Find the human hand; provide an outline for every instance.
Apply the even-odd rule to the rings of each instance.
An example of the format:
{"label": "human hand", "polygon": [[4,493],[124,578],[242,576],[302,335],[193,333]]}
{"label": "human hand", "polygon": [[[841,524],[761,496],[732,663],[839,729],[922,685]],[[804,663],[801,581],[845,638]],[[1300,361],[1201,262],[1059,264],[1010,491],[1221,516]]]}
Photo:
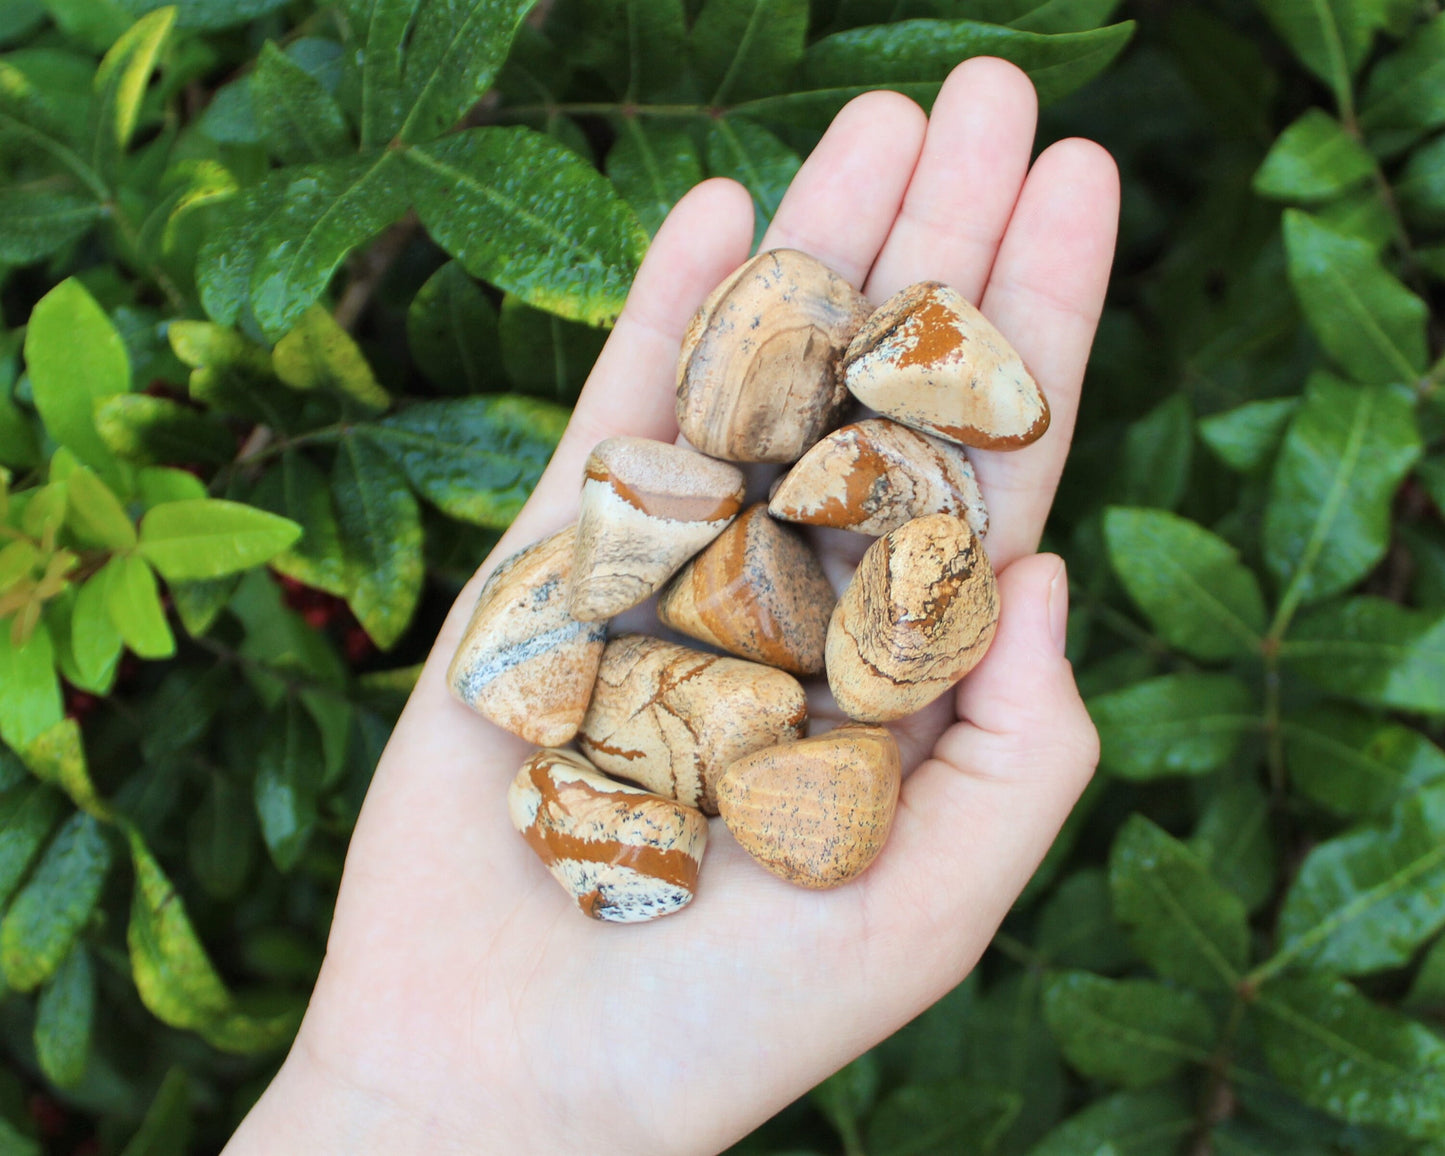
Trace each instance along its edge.
{"label": "human hand", "polygon": [[[1061,561],[1035,551],[1068,448],[1083,371],[1106,287],[1118,207],[1117,173],[1103,149],[1078,139],[1051,146],[1029,169],[1036,101],[1025,74],[995,59],[962,64],[943,86],[930,119],[900,95],[871,92],[844,108],[789,188],[762,246],[802,248],[862,287],[875,304],[915,280],[944,280],[975,301],[1019,351],[1048,396],[1053,424],[1039,443],[1010,454],[970,451],[991,514],[987,551],[1000,574],[1001,625],[987,657],[954,692],[894,726],[907,773],[890,842],[861,879],[831,892],[800,890],[764,871],[713,821],[696,899],[683,913],[645,925],[615,926],[584,920],[509,824],[505,789],[531,748],[463,708],[446,691],[445,672],[484,577],[505,556],[575,519],[582,462],[594,443],[614,434],[672,440],[674,367],[684,327],[709,290],[748,256],[754,211],[745,190],[727,181],[706,181],[681,200],[658,234],[552,462],[522,514],[455,604],[378,768],[350,847],[324,967],[293,1051],[227,1152],[705,1153],[720,1150],[939,998],[968,973],[1046,850],[1095,766],[1098,744],[1063,654],[1068,586]],[[831,577],[840,584],[869,540],[832,531],[817,538]],[[809,695],[814,721],[837,717],[824,686]]]}

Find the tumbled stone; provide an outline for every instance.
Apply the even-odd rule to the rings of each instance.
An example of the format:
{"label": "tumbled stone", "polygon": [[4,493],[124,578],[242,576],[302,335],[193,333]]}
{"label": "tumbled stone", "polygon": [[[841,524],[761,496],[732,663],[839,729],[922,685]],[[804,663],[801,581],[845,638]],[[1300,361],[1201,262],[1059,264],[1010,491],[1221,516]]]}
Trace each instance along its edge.
{"label": "tumbled stone", "polygon": [[823,647],[835,595],[814,552],[798,532],[769,518],[765,504],[751,506],[697,557],[692,560],[660,594],[657,607],[658,619],[673,629],[737,655],[797,674],[817,674],[823,670]]}
{"label": "tumbled stone", "polygon": [[579,748],[602,772],[630,780],[657,793],[717,815],[716,782],[729,763],[757,749],[801,738],[808,722],[806,694],[796,679],[783,671],[744,660],[713,655],[640,634],[626,634],[610,640],[604,652],[592,701],[577,737]]}
{"label": "tumbled stone", "polygon": [[599,920],[623,923],[643,922],[678,911],[693,899],[707,836],[707,822],[701,812],[636,787],[615,782],[597,772],[583,757],[568,751],[547,749],[536,751],[521,768],[507,792],[511,822],[585,914]]}
{"label": "tumbled stone", "polygon": [[575,524],[516,553],[502,563],[486,581],[448,672],[448,683],[456,697],[495,724],[534,744],[552,746],[570,741],[585,714],[605,642],[606,622],[579,623],[567,611],[576,535]]}
{"label": "tumbled stone", "polygon": [[847,387],[862,403],[904,424],[964,445],[990,449],[1017,449],[1039,439],[1047,429],[1050,416],[1046,398],[1014,349],[982,314],[957,291],[936,282],[924,282],[906,288],[886,301],[866,322],[853,339],[842,362]]}
{"label": "tumbled stone", "polygon": [[962,448],[884,418],[875,418],[849,425],[831,433],[811,448],[783,477],[771,497],[768,510],[773,517],[794,522],[834,527],[879,536],[914,518],[933,513],[948,513],[965,518],[980,536],[987,532],[987,512],[972,466]]}
{"label": "tumbled stone", "polygon": [[646,600],[688,560],[720,534],[742,508],[745,484],[741,470],[679,446],[635,437],[613,437],[598,444],[586,460],[569,609],[575,619],[592,621],[611,617]]}
{"label": "tumbled stone", "polygon": [[783,249],[758,254],[722,282],[695,315],[683,340],[678,367],[677,416],[680,429],[690,443],[704,453],[734,461],[793,462],[835,423],[848,399],[838,366],[847,345],[871,310],[864,296],[843,278],[804,252]]}
{"label": "tumbled stone", "polygon": [[733,762],[718,785],[721,817],[739,844],[766,869],[791,882],[810,888],[836,887],[857,877],[872,863],[886,842],[895,814],[901,783],[901,756],[895,740],[885,728],[852,724],[794,743],[770,747]]}
{"label": "tumbled stone", "polygon": [[982,545],[965,520],[942,513],[913,520],[872,543],[836,606],[827,632],[826,659],[829,686],[839,707],[851,718],[868,722],[883,722],[909,716],[954,685],[984,657],[997,629],[998,603],[996,579]]}

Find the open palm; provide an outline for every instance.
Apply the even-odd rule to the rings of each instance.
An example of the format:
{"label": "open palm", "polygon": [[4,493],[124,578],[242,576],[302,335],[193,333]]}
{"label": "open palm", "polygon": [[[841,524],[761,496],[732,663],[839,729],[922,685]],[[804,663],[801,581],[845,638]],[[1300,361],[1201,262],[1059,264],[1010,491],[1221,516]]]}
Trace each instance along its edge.
{"label": "open palm", "polygon": [[[1061,649],[1068,588],[1059,559],[1034,554],[1064,460],[1112,253],[1118,196],[1114,165],[1100,147],[1077,139],[1052,146],[1030,167],[1036,100],[1028,79],[1010,64],[984,58],[961,65],[944,85],[930,118],[897,94],[869,93],[844,108],[792,184],[762,245],[808,251],[879,301],[915,280],[943,280],[977,303],[1018,349],[1046,392],[1054,417],[1045,438],[1016,454],[971,452],[992,519],[986,547],[1000,575],[1001,627],[990,654],[958,690],[896,726],[907,774],[891,841],[861,880],[828,893],[795,889],[756,866],[714,820],[696,899],[682,914],[637,927],[584,920],[508,823],[505,788],[530,749],[452,700],[444,673],[484,576],[503,557],[575,519],[582,461],[596,441],[619,434],[672,440],[674,367],[684,327],[709,290],[748,255],[754,211],[745,190],[725,180],[703,183],[679,203],[658,234],[556,454],[527,507],[453,609],[379,766],[351,845],[324,967],[293,1054],[233,1142],[233,1151],[706,1153],[722,1148],[937,999],[968,972],[1046,849],[1093,768],[1097,744]],[[840,583],[868,540],[835,532],[819,538],[831,578]],[[825,686],[812,693],[815,719],[830,717]]]}

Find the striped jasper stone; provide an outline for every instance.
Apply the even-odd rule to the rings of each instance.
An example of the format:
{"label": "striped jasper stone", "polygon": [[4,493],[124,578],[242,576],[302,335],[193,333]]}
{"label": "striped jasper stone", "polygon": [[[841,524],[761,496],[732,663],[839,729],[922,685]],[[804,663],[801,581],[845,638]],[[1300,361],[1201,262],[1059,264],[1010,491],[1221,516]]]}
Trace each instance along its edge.
{"label": "striped jasper stone", "polygon": [[584,913],[594,919],[623,923],[643,922],[678,911],[692,900],[707,837],[707,822],[701,812],[635,787],[615,782],[600,774],[585,758],[565,750],[545,749],[536,751],[523,765],[508,790],[510,821]]}
{"label": "striped jasper stone", "polygon": [[585,714],[605,642],[606,622],[580,623],[566,611],[577,535],[575,524],[509,557],[488,577],[448,672],[448,684],[458,699],[500,727],[537,745],[558,746],[572,739]]}
{"label": "striped jasper stone", "polygon": [[740,469],[679,446],[637,437],[614,437],[597,444],[586,462],[577,535],[573,582],[569,602],[570,613],[579,620],[592,621],[611,617],[646,600],[689,559],[716,538],[742,509],[745,484]]}
{"label": "striped jasper stone", "polygon": [[807,721],[807,697],[800,683],[789,674],[760,664],[706,653],[644,635],[628,633],[607,642],[591,704],[577,737],[579,748],[603,772],[629,780],[709,814],[717,814],[716,781],[730,762],[754,750],[803,737]]}
{"label": "striped jasper stone", "polygon": [[962,447],[920,433],[889,419],[874,418],[846,426],[821,439],[781,480],[770,499],[769,512],[776,518],[794,522],[828,526],[876,536],[887,533],[910,519],[933,513],[947,513],[966,518],[980,537],[987,532],[987,512],[971,463]]}
{"label": "striped jasper stone", "polygon": [[842,362],[846,386],[862,403],[899,422],[960,444],[989,449],[1016,449],[1036,441],[1046,431],[1051,417],[1045,397],[1014,349],[985,317],[958,292],[937,282],[924,282],[906,288],[886,301],[865,323],[852,340]]}

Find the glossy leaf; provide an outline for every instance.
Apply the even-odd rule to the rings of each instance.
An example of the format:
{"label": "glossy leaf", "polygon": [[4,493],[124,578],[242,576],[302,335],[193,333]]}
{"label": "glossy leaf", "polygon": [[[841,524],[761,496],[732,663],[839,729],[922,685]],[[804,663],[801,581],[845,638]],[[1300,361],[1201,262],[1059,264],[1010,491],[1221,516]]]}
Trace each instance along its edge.
{"label": "glossy leaf", "polygon": [[353,148],[344,115],[332,95],[310,74],[270,42],[262,47],[250,84],[253,106],[265,142],[271,154],[284,163],[319,161],[348,152]]}
{"label": "glossy leaf", "polygon": [[297,542],[303,529],[295,522],[240,503],[216,499],[165,503],[152,508],[141,521],[138,552],[169,581],[190,581],[214,579],[261,564]]}
{"label": "glossy leaf", "polygon": [[112,621],[127,646],[139,657],[151,659],[168,658],[175,652],[175,640],[168,623],[155,573],[142,557],[133,554],[114,557],[104,568],[106,603]]}
{"label": "glossy leaf", "polygon": [[808,5],[806,0],[707,0],[698,14],[691,35],[699,82],[711,105],[719,106],[784,90],[802,57],[808,25]]}
{"label": "glossy leaf", "polygon": [[1363,578],[1380,560],[1389,544],[1391,504],[1397,489],[1421,455],[1421,441],[1410,402],[1387,389],[1354,386],[1319,373],[1308,382],[1303,402],[1291,421],[1275,465],[1264,523],[1264,557],[1290,605],[1305,604],[1342,592]]}
{"label": "glossy leaf", "polygon": [[198,253],[196,280],[202,306],[212,320],[223,325],[231,325],[250,315],[251,280],[261,239],[268,234],[271,221],[280,210],[289,173],[282,169],[260,183],[242,191],[216,210],[206,237]]}
{"label": "glossy leaf", "polygon": [[624,117],[618,123],[618,138],[606,157],[606,173],[624,199],[628,202],[649,234],[655,234],[673,205],[704,177],[697,145],[688,129],[637,117]]}
{"label": "glossy leaf", "polygon": [[1031,1156],[1175,1156],[1183,1139],[1195,1133],[1198,1126],[1196,1112],[1190,1096],[1175,1087],[1125,1092],[1094,1102],[1056,1128],[1029,1152]]}
{"label": "glossy leaf", "polygon": [[162,49],[175,23],[176,11],[174,7],[159,8],[140,19],[119,37],[107,52],[95,74],[94,87],[92,164],[103,173],[113,174],[135,131],[139,120],[142,99]]}
{"label": "glossy leaf", "polygon": [[75,469],[66,477],[67,493],[66,523],[83,544],[102,547],[115,551],[129,550],[136,544],[136,531],[130,517],[113,491],[91,471],[82,466]]}
{"label": "glossy leaf", "polygon": [[1362,596],[1327,605],[1298,619],[1280,649],[1281,660],[1322,689],[1372,705],[1404,710],[1445,711],[1445,613],[1414,611],[1376,597]]}
{"label": "glossy leaf", "polygon": [[72,1087],[79,1084],[84,1075],[89,1056],[96,997],[95,980],[89,954],[83,944],[76,943],[41,993],[37,1003],[34,1039],[36,1057],[47,1078],[58,1087]]}
{"label": "glossy leaf", "polygon": [[1259,729],[1262,724],[1249,688],[1230,675],[1191,673],[1163,676],[1088,699],[1087,706],[1101,736],[1101,766],[1121,779],[1149,779],[1171,775],[1208,773],[1230,762],[1244,736]]}
{"label": "glossy leaf", "polygon": [[1135,813],[1123,824],[1110,853],[1110,883],[1116,917],[1133,931],[1135,948],[1161,977],[1206,990],[1230,990],[1237,981],[1248,957],[1249,933],[1243,903],[1210,875],[1200,857],[1149,820]]}
{"label": "glossy leaf", "polygon": [[1237,551],[1222,539],[1194,523],[1163,511],[1114,507],[1105,512],[1104,532],[1110,560],[1121,582],[1166,642],[1204,660],[1257,652],[1265,623],[1265,609],[1257,578],[1239,560]]}
{"label": "glossy leaf", "polygon": [[1226,464],[1236,471],[1250,473],[1260,469],[1271,461],[1281,442],[1289,422],[1299,405],[1299,398],[1290,397],[1249,402],[1231,410],[1201,419],[1198,426],[1201,439]]}
{"label": "glossy leaf", "polygon": [[1254,178],[1253,187],[1262,196],[1287,202],[1304,203],[1331,199],[1370,178],[1375,168],[1374,160],[1357,138],[1349,134],[1337,120],[1321,109],[1311,108],[1289,126],[1275,142]]}
{"label": "glossy leaf", "polygon": [[357,344],[323,306],[313,306],[300,317],[290,332],[278,342],[273,352],[273,364],[277,377],[291,388],[302,391],[327,390],[370,411],[385,410],[391,403],[391,398],[379,383]]}
{"label": "glossy leaf", "polygon": [[732,178],[745,186],[753,196],[756,220],[753,243],[758,244],[776,212],[784,194],[801,165],[801,160],[795,152],[765,128],[741,117],[717,119],[709,126],[706,141],[706,158],[710,175]]}
{"label": "glossy leaf", "polygon": [[1425,324],[1427,305],[1382,267],[1367,243],[1332,230],[1301,210],[1287,210],[1283,221],[1290,280],[1309,324],[1320,344],[1353,378],[1368,384],[1415,381],[1426,366]]}
{"label": "glossy leaf", "polygon": [[1350,105],[1353,75],[1367,54],[1375,31],[1381,23],[1378,6],[1370,0],[1257,0],[1258,5],[1305,66],[1334,90],[1337,102],[1343,107]]}
{"label": "glossy leaf", "polygon": [[567,412],[546,402],[510,395],[494,396],[417,404],[368,428],[368,436],[389,455],[420,494],[452,517],[479,525],[504,529],[520,509],[538,480],[568,420]]}
{"label": "glossy leaf", "polygon": [[1393,129],[1426,130],[1445,124],[1445,17],[1438,15],[1414,32],[1405,45],[1388,56],[1372,71],[1361,116],[1362,125],[1370,130]]}
{"label": "glossy leaf", "polygon": [[1284,750],[1291,784],[1301,794],[1338,815],[1351,818],[1381,816],[1403,795],[1445,778],[1445,753],[1417,730],[1337,703],[1285,717],[1283,724]]}
{"label": "glossy leaf", "polygon": [[114,454],[134,463],[154,465],[170,462],[193,462],[220,464],[235,458],[236,440],[227,429],[191,408],[166,398],[137,394],[125,394],[108,398],[96,405],[95,424],[100,438]]}
{"label": "glossy leaf", "polygon": [[1052,974],[1044,984],[1044,1015],[1070,1064],[1084,1076],[1127,1087],[1139,1087],[1168,1080],[1189,1063],[1207,1064],[1217,1029],[1206,1003],[1196,993],[1149,980],[1108,980],[1081,970]]}
{"label": "glossy leaf", "polygon": [[343,0],[338,6],[344,17],[349,40],[359,59],[359,93],[361,141],[363,148],[384,145],[395,136],[405,115],[403,99],[403,45],[421,0]]}
{"label": "glossy leaf", "polygon": [[322,471],[299,451],[287,451],[263,477],[251,495],[252,505],[282,516],[302,527],[301,537],[291,546],[269,560],[270,568],[309,586],[343,598],[351,592],[354,579],[345,551],[328,481]]}
{"label": "glossy leaf", "polygon": [[8,986],[20,992],[30,991],[54,975],[94,911],[111,864],[111,850],[101,824],[89,814],[77,813],[63,824],[51,840],[27,882],[15,896],[0,925],[0,966]]}
{"label": "glossy leaf", "polygon": [[473,394],[498,386],[497,366],[501,359],[497,310],[457,261],[448,261],[431,276],[414,298],[407,312],[407,339],[412,359],[431,384],[448,394]]}
{"label": "glossy leaf", "polygon": [[62,813],[61,795],[45,786],[28,782],[23,782],[0,793],[0,910],[7,903]]}
{"label": "glossy leaf", "polygon": [[485,279],[538,308],[590,324],[608,323],[618,315],[648,239],[632,212],[603,177],[569,150],[540,134],[521,128],[471,129],[406,151],[407,184],[419,215],[432,237],[473,275]]}
{"label": "glossy leaf", "polygon": [[323,751],[314,725],[294,699],[288,699],[282,710],[282,719],[272,719],[256,757],[255,804],[262,834],[275,866],[284,873],[294,867],[310,836],[316,820],[318,797],[324,770]]}
{"label": "glossy leaf", "polygon": [[0,738],[13,749],[23,749],[31,740],[62,718],[62,701],[59,683],[56,677],[54,651],[49,633],[43,622],[23,645],[16,646],[8,621],[0,625]]}
{"label": "glossy leaf", "polygon": [[408,625],[420,596],[424,572],[421,551],[422,533],[419,508],[402,474],[379,446],[367,439],[353,435],[341,441],[331,482],[343,540],[354,567],[355,582],[347,602],[375,644],[386,650],[397,641]]}
{"label": "glossy leaf", "polygon": [[0,232],[0,260],[8,264],[22,265],[41,260],[84,236],[103,216],[102,206],[93,198],[60,189],[35,189],[7,188],[0,191],[0,218],[6,222],[6,228]]}

